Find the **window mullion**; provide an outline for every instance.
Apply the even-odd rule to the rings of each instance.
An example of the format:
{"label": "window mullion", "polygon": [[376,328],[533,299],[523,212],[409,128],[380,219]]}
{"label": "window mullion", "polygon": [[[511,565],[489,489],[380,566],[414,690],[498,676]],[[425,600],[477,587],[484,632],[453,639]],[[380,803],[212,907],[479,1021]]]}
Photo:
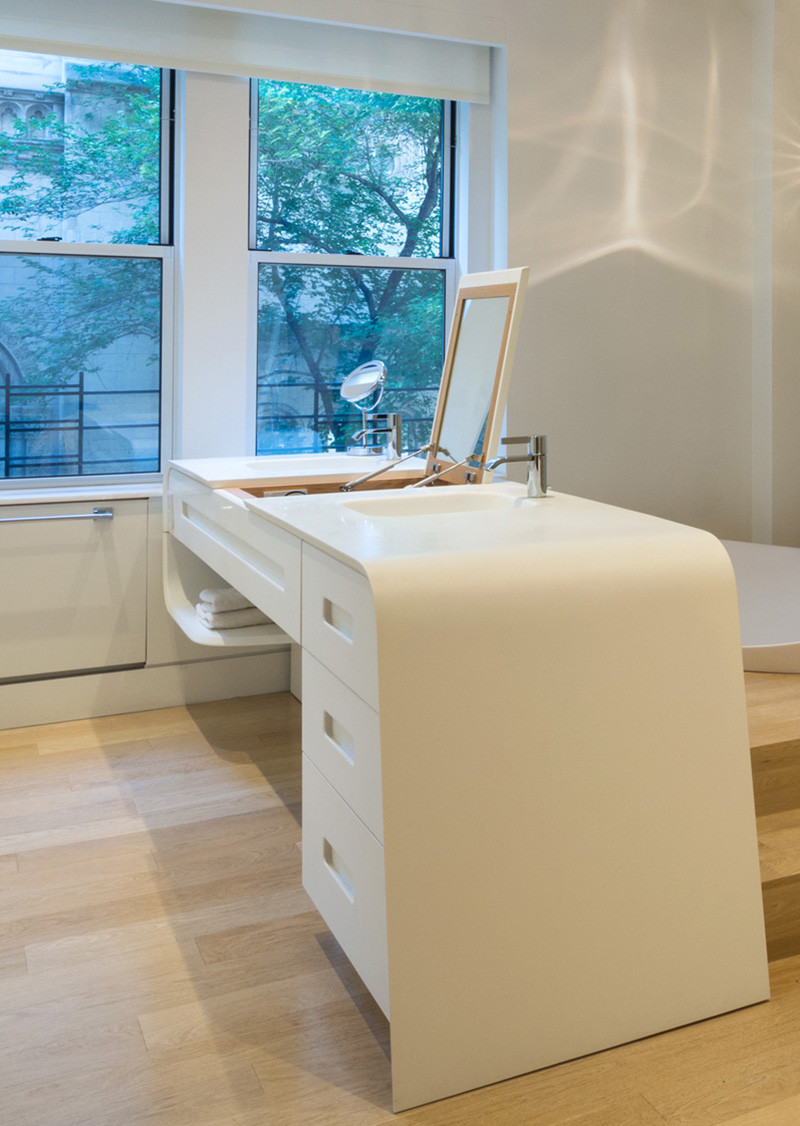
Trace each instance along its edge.
{"label": "window mullion", "polygon": [[353,268],[376,268],[414,270],[446,270],[450,259],[440,258],[387,257],[363,255],[334,255],[293,252],[252,251],[253,261],[287,265]]}

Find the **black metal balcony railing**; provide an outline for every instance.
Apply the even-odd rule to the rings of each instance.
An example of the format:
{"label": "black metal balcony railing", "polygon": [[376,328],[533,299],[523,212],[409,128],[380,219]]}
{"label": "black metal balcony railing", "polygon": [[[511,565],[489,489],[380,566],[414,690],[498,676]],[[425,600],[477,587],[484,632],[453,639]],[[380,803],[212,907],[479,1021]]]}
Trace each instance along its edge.
{"label": "black metal balcony railing", "polygon": [[[135,402],[131,397],[154,396],[154,390],[86,390],[84,373],[80,372],[75,382],[60,384],[12,383],[10,373],[0,375],[2,410],[0,417],[0,476],[10,478],[158,472],[160,417],[140,419],[130,416],[112,420],[103,417],[102,403],[113,397]],[[87,399],[91,403],[102,421],[87,413]],[[142,449],[150,447],[151,454],[142,453]]]}
{"label": "black metal balcony railing", "polygon": [[[339,397],[340,381],[327,381],[322,385],[300,378],[276,381],[262,375],[258,382],[257,429],[257,452],[261,454],[292,448],[292,432],[305,431],[318,435],[321,447],[343,451],[351,440],[353,432],[360,427],[361,417],[354,407]],[[438,390],[437,386],[391,387],[382,398],[378,410],[399,412],[402,416],[404,448],[417,449],[429,441]],[[276,433],[287,436],[284,444],[274,445],[272,439]],[[335,404],[332,418],[325,406],[326,393],[329,400]],[[427,409],[419,410],[423,403]]]}

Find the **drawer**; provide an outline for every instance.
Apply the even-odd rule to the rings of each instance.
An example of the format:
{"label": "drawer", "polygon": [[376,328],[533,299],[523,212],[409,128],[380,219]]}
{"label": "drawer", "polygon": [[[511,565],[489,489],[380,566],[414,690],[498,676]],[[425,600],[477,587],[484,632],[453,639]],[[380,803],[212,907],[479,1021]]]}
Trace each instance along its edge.
{"label": "drawer", "polygon": [[379,714],[347,687],[306,650],[303,654],[303,684],[302,729],[303,751],[375,836],[382,842],[383,830],[379,723]]}
{"label": "drawer", "polygon": [[146,657],[148,515],[146,498],[108,501],[77,501],[3,506],[0,534],[0,678],[17,679],[54,674],[144,665]]}
{"label": "drawer", "polygon": [[303,578],[302,641],[306,649],[373,708],[378,709],[378,682],[376,622],[371,590],[368,581],[364,575],[304,543],[303,548]]}
{"label": "drawer", "polygon": [[303,838],[302,855],[303,885],[338,942],[385,1015],[389,1017],[389,998],[384,864],[383,847],[330,785],[305,754],[303,760]]}
{"label": "drawer", "polygon": [[171,497],[171,531],[176,537],[219,575],[248,598],[291,637],[300,640],[300,583],[301,551],[299,539],[248,510],[240,500],[224,490],[211,490],[197,483],[184,487],[185,478],[173,472],[170,477],[170,484],[174,491]]}

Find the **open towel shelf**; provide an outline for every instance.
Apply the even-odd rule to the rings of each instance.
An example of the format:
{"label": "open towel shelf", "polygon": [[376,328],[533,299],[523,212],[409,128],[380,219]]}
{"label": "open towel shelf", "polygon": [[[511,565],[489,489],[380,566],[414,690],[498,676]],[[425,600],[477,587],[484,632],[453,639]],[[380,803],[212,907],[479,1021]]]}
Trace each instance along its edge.
{"label": "open towel shelf", "polygon": [[226,585],[220,577],[172,537],[164,536],[164,593],[167,610],[181,630],[191,641],[205,646],[251,648],[276,648],[290,645],[290,637],[278,626],[272,622],[232,629],[208,629],[200,622],[195,609],[200,591],[205,588]]}

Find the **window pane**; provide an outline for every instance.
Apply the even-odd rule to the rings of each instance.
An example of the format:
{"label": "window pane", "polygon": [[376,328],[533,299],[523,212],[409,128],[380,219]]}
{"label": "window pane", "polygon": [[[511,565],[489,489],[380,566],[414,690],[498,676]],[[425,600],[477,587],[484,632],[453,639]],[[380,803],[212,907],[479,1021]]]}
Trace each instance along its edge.
{"label": "window pane", "polygon": [[442,366],[444,342],[444,271],[431,270],[290,266],[262,263],[259,267],[257,453],[347,448],[361,424],[361,414],[338,395],[341,382],[354,367],[373,358],[382,360],[388,367],[386,387],[379,409],[402,413],[405,449],[417,449],[429,440]]}
{"label": "window pane", "polygon": [[436,257],[442,254],[442,102],[434,99],[269,81],[259,81],[256,248],[260,250],[407,257]]}
{"label": "window pane", "polygon": [[76,242],[159,244],[161,72],[156,68],[0,50],[0,238],[44,238]]}
{"label": "window pane", "polygon": [[109,473],[155,472],[159,470],[161,287],[161,263],[159,259],[0,254],[0,478]]}

